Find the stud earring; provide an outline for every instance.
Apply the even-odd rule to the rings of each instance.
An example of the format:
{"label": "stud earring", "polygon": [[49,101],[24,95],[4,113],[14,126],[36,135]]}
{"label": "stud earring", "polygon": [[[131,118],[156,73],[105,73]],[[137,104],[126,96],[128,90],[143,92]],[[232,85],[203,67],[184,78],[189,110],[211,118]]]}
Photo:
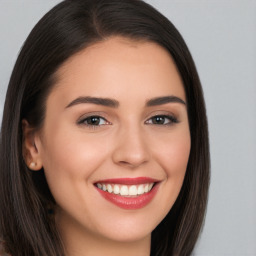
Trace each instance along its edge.
{"label": "stud earring", "polygon": [[31,170],[32,169],[36,167],[36,163],[35,162],[31,162],[29,166],[30,166]]}

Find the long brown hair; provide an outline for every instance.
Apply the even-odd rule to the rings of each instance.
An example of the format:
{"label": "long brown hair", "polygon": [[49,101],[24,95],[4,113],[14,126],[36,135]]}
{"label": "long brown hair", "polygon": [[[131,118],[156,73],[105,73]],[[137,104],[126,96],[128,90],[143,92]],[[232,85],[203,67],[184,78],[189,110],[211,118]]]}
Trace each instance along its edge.
{"label": "long brown hair", "polygon": [[36,25],[25,42],[19,55],[12,73],[7,93],[3,115],[0,139],[0,234],[6,243],[6,248],[12,255],[19,256],[33,255],[38,256],[57,256],[64,255],[62,244],[53,219],[49,213],[48,205],[55,202],[46,183],[43,169],[37,173],[31,172],[27,167],[22,156],[22,135],[21,120],[25,118],[32,125],[36,128],[40,128],[44,121],[46,99],[55,83],[55,74],[58,68],[70,57],[88,46],[112,36],[121,36],[135,40],[154,41],[169,51],[182,78],[186,95],[191,139],[191,152],[183,185],[175,204],[165,218],[152,233],[151,255],[157,256],[176,255],[190,255],[198,238],[204,219],[207,202],[209,182],[209,167],[210,163],[206,112],[202,89],[195,65],[188,49],[182,37],[172,23],[151,6],[140,0],[65,0],[48,12]]}

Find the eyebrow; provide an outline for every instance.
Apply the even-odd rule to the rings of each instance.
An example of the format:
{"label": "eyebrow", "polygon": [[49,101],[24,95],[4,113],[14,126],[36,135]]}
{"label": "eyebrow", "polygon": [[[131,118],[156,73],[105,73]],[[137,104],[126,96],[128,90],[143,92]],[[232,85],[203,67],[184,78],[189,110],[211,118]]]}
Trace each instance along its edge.
{"label": "eyebrow", "polygon": [[165,96],[163,97],[158,97],[151,99],[147,101],[146,106],[151,107],[149,106],[154,106],[161,105],[169,103],[180,103],[184,105],[186,105],[185,100],[184,102],[181,98],[174,96]]}
{"label": "eyebrow", "polygon": [[[80,104],[88,103],[105,106],[109,107],[116,108],[119,106],[119,102],[118,101],[114,99],[107,98],[91,97],[87,96],[85,97],[79,97],[74,100],[67,105],[66,108],[67,108]],[[162,105],[169,103],[180,103],[184,105],[186,105],[185,100],[184,102],[181,98],[174,96],[164,96],[162,97],[158,97],[151,99],[146,102],[146,106],[148,107]]]}
{"label": "eyebrow", "polygon": [[86,97],[79,97],[74,100],[65,107],[67,108],[72,107],[72,106],[85,103],[90,103],[98,105],[106,106],[108,107],[117,108],[119,106],[119,102],[113,99],[107,98],[89,97],[90,96]]}

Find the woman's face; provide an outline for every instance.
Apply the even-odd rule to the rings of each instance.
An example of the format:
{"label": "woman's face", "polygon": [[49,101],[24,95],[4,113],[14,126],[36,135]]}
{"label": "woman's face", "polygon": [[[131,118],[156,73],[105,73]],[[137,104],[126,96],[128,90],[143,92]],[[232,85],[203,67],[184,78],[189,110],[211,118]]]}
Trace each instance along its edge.
{"label": "woman's face", "polygon": [[58,207],[56,214],[57,222],[62,232],[72,237],[79,237],[81,234],[118,241],[134,241],[147,237],[166,215],[172,207],[182,186],[190,151],[190,137],[185,94],[180,76],[172,59],[166,50],[154,43],[146,42],[136,42],[121,38],[115,37],[91,46],[70,58],[57,72],[57,82],[46,103],[46,115],[43,127],[35,137],[38,160],[42,163],[49,186]]}

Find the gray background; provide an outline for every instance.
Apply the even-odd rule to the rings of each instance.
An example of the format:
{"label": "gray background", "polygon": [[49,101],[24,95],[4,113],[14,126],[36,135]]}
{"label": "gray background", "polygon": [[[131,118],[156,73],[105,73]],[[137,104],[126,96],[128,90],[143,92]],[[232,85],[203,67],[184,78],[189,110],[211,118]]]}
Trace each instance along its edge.
{"label": "gray background", "polygon": [[[243,256],[256,255],[256,202],[255,198],[256,188],[256,75],[256,0],[147,0],[170,19],[179,30],[188,44],[197,66],[204,90],[207,107],[209,121],[212,167],[212,173],[209,202],[205,226],[200,239],[194,253],[199,256]],[[60,0],[0,0],[0,121],[1,119],[4,99],[9,78],[20,47],[32,28],[42,15]]]}

